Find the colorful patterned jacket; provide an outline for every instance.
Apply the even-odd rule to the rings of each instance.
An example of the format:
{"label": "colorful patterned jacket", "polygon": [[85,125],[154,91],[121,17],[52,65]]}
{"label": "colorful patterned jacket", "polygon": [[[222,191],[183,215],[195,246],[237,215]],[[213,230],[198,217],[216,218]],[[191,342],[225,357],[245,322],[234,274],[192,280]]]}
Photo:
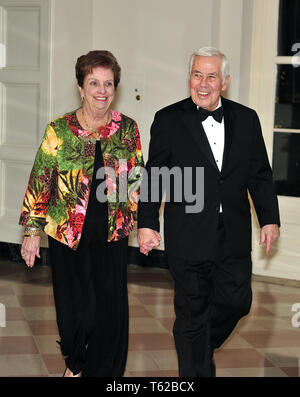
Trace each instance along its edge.
{"label": "colorful patterned jacket", "polygon": [[[76,117],[76,110],[62,116],[48,124],[33,165],[23,203],[19,224],[25,226],[39,227],[48,235],[76,250],[80,240],[85,217],[93,174],[96,142],[96,135],[82,129]],[[107,202],[108,202],[108,241],[116,241],[128,235],[133,228],[137,210],[138,192],[143,164],[139,132],[136,122],[128,117],[116,111],[112,111],[112,120],[109,125],[101,129],[101,147],[105,169],[110,171],[114,170],[115,178],[111,172],[105,173]],[[126,178],[128,195],[126,199],[119,200],[119,183],[122,174]]]}

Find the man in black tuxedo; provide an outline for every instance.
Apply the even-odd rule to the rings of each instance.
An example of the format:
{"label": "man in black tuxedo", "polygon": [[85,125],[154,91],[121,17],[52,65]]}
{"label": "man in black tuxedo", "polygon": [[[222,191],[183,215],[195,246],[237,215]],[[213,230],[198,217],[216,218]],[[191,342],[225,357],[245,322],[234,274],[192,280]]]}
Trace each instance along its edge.
{"label": "man in black tuxedo", "polygon": [[[174,182],[170,184],[172,190],[166,200],[164,212],[164,239],[170,272],[174,279],[175,294],[174,303],[176,316],[173,331],[179,363],[179,376],[216,376],[213,355],[214,349],[220,347],[233,330],[239,320],[249,312],[252,300],[251,281],[252,268],[251,255],[251,218],[248,191],[253,201],[261,229],[260,244],[266,244],[267,254],[272,244],[279,236],[280,223],[277,197],[274,190],[271,170],[258,117],[255,111],[242,105],[221,97],[229,84],[228,63],[226,56],[214,48],[204,47],[192,55],[190,67],[190,97],[167,107],[156,113],[151,129],[151,136],[147,166],[148,177],[142,184],[147,183],[149,193],[154,185],[159,186],[157,179],[151,172],[156,167],[176,168],[182,170],[183,180],[182,186],[178,187]],[[160,183],[159,200],[139,202],[138,229],[138,240],[141,252],[147,255],[152,248],[160,244],[159,213],[163,189]],[[189,186],[195,194],[194,209],[184,193],[182,200],[178,200],[178,189]],[[203,191],[199,192],[199,176],[198,169],[204,169]],[[197,200],[202,193],[204,199],[201,209]],[[186,169],[192,170],[193,174],[187,182]]]}

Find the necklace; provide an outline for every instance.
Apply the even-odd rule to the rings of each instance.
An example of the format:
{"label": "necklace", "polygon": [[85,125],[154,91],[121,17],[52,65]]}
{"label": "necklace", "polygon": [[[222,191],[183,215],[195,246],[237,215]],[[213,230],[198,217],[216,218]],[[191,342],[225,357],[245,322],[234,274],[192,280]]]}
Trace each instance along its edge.
{"label": "necklace", "polygon": [[[89,131],[93,133],[98,133],[99,126],[97,129],[96,127],[96,129],[88,125],[87,121],[85,117],[83,107],[82,109],[82,114],[83,120],[88,130]],[[107,125],[110,117],[110,112],[107,117],[104,125]]]}

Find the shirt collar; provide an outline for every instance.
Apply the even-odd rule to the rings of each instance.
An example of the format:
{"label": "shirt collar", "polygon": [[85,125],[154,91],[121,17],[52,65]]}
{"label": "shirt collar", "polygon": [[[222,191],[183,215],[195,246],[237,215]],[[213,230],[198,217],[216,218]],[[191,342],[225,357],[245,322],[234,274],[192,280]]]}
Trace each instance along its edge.
{"label": "shirt collar", "polygon": [[[220,96],[219,101],[219,103],[215,110],[222,106],[222,101]],[[197,104],[197,110],[199,110],[199,106]]]}

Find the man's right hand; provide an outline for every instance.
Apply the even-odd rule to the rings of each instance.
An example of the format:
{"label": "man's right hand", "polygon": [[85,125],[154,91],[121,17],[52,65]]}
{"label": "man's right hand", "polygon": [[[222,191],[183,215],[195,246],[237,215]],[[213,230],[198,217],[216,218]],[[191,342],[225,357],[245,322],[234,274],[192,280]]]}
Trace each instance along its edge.
{"label": "man's right hand", "polygon": [[159,247],[161,239],[161,238],[160,234],[156,231],[149,228],[140,228],[139,227],[137,237],[138,235],[138,243],[140,248],[140,252],[148,256],[148,253],[155,247]]}

